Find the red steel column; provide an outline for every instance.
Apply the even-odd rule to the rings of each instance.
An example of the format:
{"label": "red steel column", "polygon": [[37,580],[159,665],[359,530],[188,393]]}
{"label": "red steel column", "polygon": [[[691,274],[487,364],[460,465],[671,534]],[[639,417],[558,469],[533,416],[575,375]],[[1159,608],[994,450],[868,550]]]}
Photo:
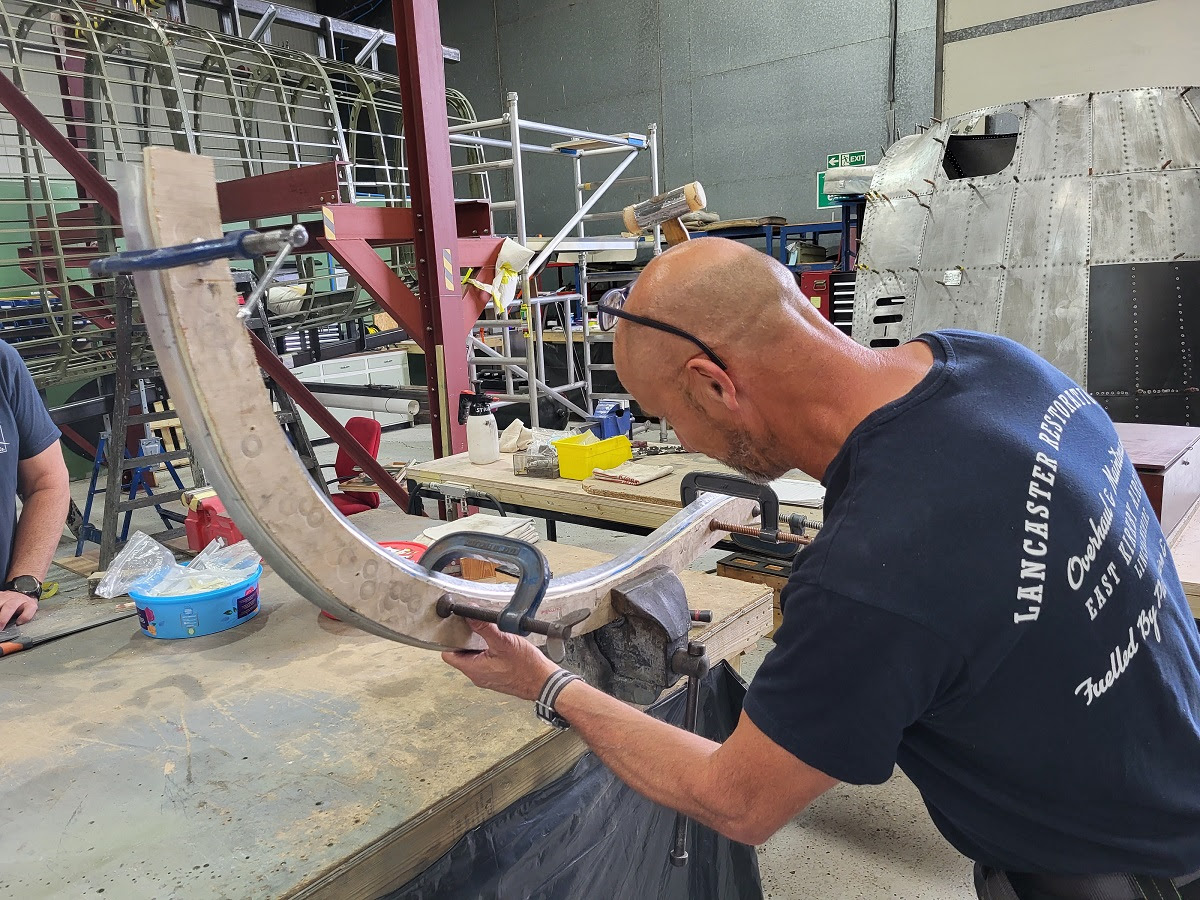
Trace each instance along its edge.
{"label": "red steel column", "polygon": [[452,174],[445,89],[445,78],[437,0],[392,0],[404,125],[405,149],[415,227],[414,239],[420,298],[425,315],[426,361],[435,455],[442,456],[466,450],[465,428],[457,424],[456,408],[459,392],[469,388],[466,343],[469,326],[463,321]]}

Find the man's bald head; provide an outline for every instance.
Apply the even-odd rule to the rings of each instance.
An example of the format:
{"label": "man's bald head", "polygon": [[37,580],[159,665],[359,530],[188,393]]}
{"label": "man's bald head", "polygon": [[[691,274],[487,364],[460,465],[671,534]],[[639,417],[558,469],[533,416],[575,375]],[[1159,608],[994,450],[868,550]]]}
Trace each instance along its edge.
{"label": "man's bald head", "polygon": [[880,351],[861,347],[826,320],[801,293],[790,269],[757,250],[724,239],[706,238],[683,243],[650,262],[638,278],[624,307],[629,313],[683,330],[705,344],[719,359],[712,359],[690,340],[647,324],[620,319],[613,354],[619,380],[649,417],[666,417],[683,444],[758,480],[770,480],[797,466],[819,478],[853,429],[870,412],[904,394],[927,373],[933,355],[924,344]]}
{"label": "man's bald head", "polygon": [[[763,351],[782,336],[789,321],[802,314],[804,302],[791,272],[775,259],[745,245],[722,238],[700,238],[675,246],[650,262],[638,278],[624,307],[630,312],[666,322],[696,335],[733,368],[745,360],[761,358]],[[618,361],[638,370],[648,365],[663,375],[697,353],[696,347],[686,340],[625,321],[618,326]]]}

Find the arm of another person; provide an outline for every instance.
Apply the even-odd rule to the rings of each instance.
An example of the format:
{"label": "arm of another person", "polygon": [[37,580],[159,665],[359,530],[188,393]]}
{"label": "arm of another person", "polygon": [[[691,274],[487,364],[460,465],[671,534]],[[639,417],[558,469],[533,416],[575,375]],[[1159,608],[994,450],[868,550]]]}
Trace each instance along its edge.
{"label": "arm of another person", "polygon": [[[752,844],[762,842],[820,795],[838,781],[809,766],[763,734],[744,713],[731,736],[722,745],[660,721],[578,680],[566,686],[555,706],[609,769],[636,791],[654,802],[680,811],[735,840]],[[559,668],[525,639],[501,632],[493,625],[470,621],[470,625],[487,643],[487,651],[444,653],[443,658],[470,678],[478,686],[534,701],[548,677]]]}
{"label": "arm of another person", "polygon": [[[9,570],[4,583],[19,575],[32,575],[40,581],[44,579],[62,535],[70,503],[69,478],[60,444],[56,441],[35,455],[17,462],[18,489],[24,503],[16,525]],[[39,607],[36,599],[11,591],[0,591],[0,628],[10,623],[23,624],[32,619]]]}

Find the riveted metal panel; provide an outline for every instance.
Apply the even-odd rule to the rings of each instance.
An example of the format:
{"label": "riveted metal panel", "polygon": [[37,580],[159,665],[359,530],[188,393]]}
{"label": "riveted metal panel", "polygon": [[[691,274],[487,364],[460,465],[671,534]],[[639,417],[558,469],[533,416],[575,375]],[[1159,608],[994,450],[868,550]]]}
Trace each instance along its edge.
{"label": "riveted metal panel", "polygon": [[1093,259],[1098,264],[1168,260],[1177,253],[1175,235],[1176,214],[1172,207],[1166,172],[1134,172],[1115,177],[1095,179],[1093,189]]}
{"label": "riveted metal panel", "polygon": [[1163,144],[1164,165],[1169,160],[1168,169],[1194,168],[1200,166],[1200,122],[1192,98],[1200,99],[1200,91],[1193,92],[1185,88],[1169,88],[1160,92],[1160,109],[1161,137]]}
{"label": "riveted metal panel", "polygon": [[1165,87],[1117,92],[1100,92],[1093,95],[1095,143],[1094,174],[1100,175],[1139,171],[1156,171],[1166,168],[1185,168],[1200,165],[1200,123],[1190,97],[1191,89],[1184,87]]}
{"label": "riveted metal panel", "polygon": [[1095,264],[1108,264],[1126,261],[1132,258],[1134,241],[1130,193],[1133,185],[1128,178],[1109,178],[1091,179],[1091,201],[1092,259]]}
{"label": "riveted metal panel", "polygon": [[962,257],[955,263],[974,268],[997,268],[1004,263],[1009,239],[1011,216],[1017,185],[1010,180],[978,184],[973,186],[956,183],[947,190],[959,192],[941,197],[942,201],[958,203],[966,207],[964,228],[966,235]]}
{"label": "riveted metal panel", "polygon": [[1128,170],[1129,166],[1128,144],[1129,130],[1124,109],[1124,94],[1115,92],[1101,92],[1091,96],[1093,149],[1093,174],[1099,175],[1116,173]]}
{"label": "riveted metal panel", "polygon": [[1076,379],[1082,380],[1086,367],[1086,309],[1078,300],[1087,293],[1087,267],[1083,265],[1064,265],[1057,267],[1034,267],[1008,270],[1005,280],[1003,305],[996,330],[1048,358],[1053,357],[1060,368]]}
{"label": "riveted metal panel", "polygon": [[888,195],[894,200],[911,190],[920,195],[928,194],[932,189],[925,179],[934,179],[941,173],[942,147],[932,139],[937,136],[943,141],[948,130],[943,123],[923,135],[913,135],[902,138],[889,149],[878,169],[872,184],[872,190]]}
{"label": "riveted metal panel", "polygon": [[[1193,259],[1200,258],[1200,167],[1182,171],[1167,171],[1164,175],[1168,187],[1175,232],[1174,254],[1173,259]],[[1200,145],[1200,137],[1196,141]]]}
{"label": "riveted metal panel", "polygon": [[864,236],[860,246],[858,260],[860,264],[874,270],[887,270],[921,265],[920,250],[924,242],[924,233],[927,223],[927,211],[910,197],[896,199],[892,201],[877,200],[869,204],[865,219]]}
{"label": "riveted metal panel", "polygon": [[1043,291],[1045,286],[1038,269],[1026,268],[1006,272],[1004,301],[997,311],[995,331],[1011,338],[1031,349],[1038,350],[1042,342],[1041,318],[1038,312],[1043,303]]}
{"label": "riveted metal panel", "polygon": [[979,212],[976,204],[969,204],[966,209],[955,209],[944,194],[929,198],[938,203],[934,212],[929,215],[925,236],[925,243],[919,267],[922,271],[934,274],[954,268],[964,263],[965,235],[971,219],[977,215],[989,216],[986,210]]}
{"label": "riveted metal panel", "polygon": [[1061,175],[1086,175],[1091,165],[1091,121],[1086,94],[1056,100],[1039,100],[1030,102],[1024,120],[1026,138],[1023,143],[1018,172],[1022,178],[1043,177],[1050,173]]}
{"label": "riveted metal panel", "polygon": [[[1111,412],[1145,421],[1178,422],[1200,419],[1191,366],[1200,335],[1200,245],[1200,125],[1188,89],[1167,87],[1036,100],[966,114],[902,141],[886,154],[871,188],[887,187],[893,202],[872,201],[866,216],[853,333],[863,343],[939,328],[958,327],[1001,333],[1027,345],[1102,397]],[[944,143],[949,135],[983,134],[995,124],[984,117],[1015,112],[1021,125],[1013,163],[993,175],[952,180],[940,169]],[[1129,269],[1129,275],[1106,275],[1104,316],[1097,331],[1094,270]],[[881,302],[904,311],[883,313],[887,323],[877,321]],[[926,226],[917,237],[916,219]]]}
{"label": "riveted metal panel", "polygon": [[1082,263],[1053,266],[1039,270],[1044,290],[1037,313],[1041,322],[1041,338],[1035,350],[1045,358],[1053,359],[1058,367],[1081,383],[1086,383],[1088,362],[1086,337],[1087,329],[1087,309],[1085,301],[1088,289],[1088,266]]}
{"label": "riveted metal panel", "polygon": [[1150,90],[1123,92],[1122,111],[1126,129],[1126,171],[1159,170],[1167,159],[1163,155],[1163,143],[1161,137],[1159,92]]}
{"label": "riveted metal panel", "polygon": [[1089,191],[1087,178],[1046,178],[1022,182],[1018,187],[1019,197],[1015,208],[1008,264],[1017,267],[1085,263],[1089,257]]}
{"label": "riveted metal panel", "polygon": [[962,282],[957,287],[946,282],[944,273],[922,272],[918,279],[917,296],[911,312],[911,327],[915,333],[944,328],[979,330],[979,322],[993,313],[999,301],[1001,272],[997,270],[973,270],[964,274]]}
{"label": "riveted metal panel", "polygon": [[861,312],[861,321],[857,318],[853,325],[855,335],[861,335],[861,342],[869,346],[878,345],[878,341],[891,339],[903,342],[911,339],[915,335],[910,314],[915,302],[917,274],[910,270],[900,271],[867,271],[859,273],[857,287],[861,287],[873,299],[855,312]]}
{"label": "riveted metal panel", "polygon": [[1169,260],[1178,252],[1175,241],[1176,223],[1166,176],[1163,172],[1133,173],[1127,176],[1132,188],[1130,193],[1131,207],[1130,217],[1133,227],[1133,260]]}
{"label": "riveted metal panel", "polygon": [[1104,407],[1121,420],[1191,423],[1197,419],[1197,372],[1196,347],[1200,337],[1200,315],[1196,309],[1200,294],[1200,262],[1188,261],[1176,263],[1120,264],[1094,267],[1091,271],[1089,345],[1093,358],[1090,388]]}

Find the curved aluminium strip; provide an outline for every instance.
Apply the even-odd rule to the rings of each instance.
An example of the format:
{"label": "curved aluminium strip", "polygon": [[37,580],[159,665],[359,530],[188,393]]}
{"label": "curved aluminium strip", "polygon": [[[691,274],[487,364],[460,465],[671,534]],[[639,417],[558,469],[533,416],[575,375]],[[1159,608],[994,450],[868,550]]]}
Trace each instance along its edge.
{"label": "curved aluminium strip", "polygon": [[[278,426],[246,332],[239,319],[227,264],[213,263],[135,275],[141,307],[176,409],[206,472],[238,526],[271,566],[298,592],[342,620],[384,637],[428,648],[466,648],[475,639],[461,618],[439,619],[434,604],[442,596],[497,608],[507,603],[513,593],[510,585],[486,585],[432,573],[385,551],[341,516],[313,484]],[[145,170],[126,166],[120,185],[122,215],[131,249],[182,244],[220,235],[211,160],[156,146],[145,151]],[[613,586],[657,564],[681,569],[722,536],[708,527],[714,519],[749,522],[751,502],[706,495],[671,519],[642,544],[601,566],[552,580],[538,616],[552,620],[582,608],[595,612],[577,631],[598,627],[612,617],[606,599]]]}

